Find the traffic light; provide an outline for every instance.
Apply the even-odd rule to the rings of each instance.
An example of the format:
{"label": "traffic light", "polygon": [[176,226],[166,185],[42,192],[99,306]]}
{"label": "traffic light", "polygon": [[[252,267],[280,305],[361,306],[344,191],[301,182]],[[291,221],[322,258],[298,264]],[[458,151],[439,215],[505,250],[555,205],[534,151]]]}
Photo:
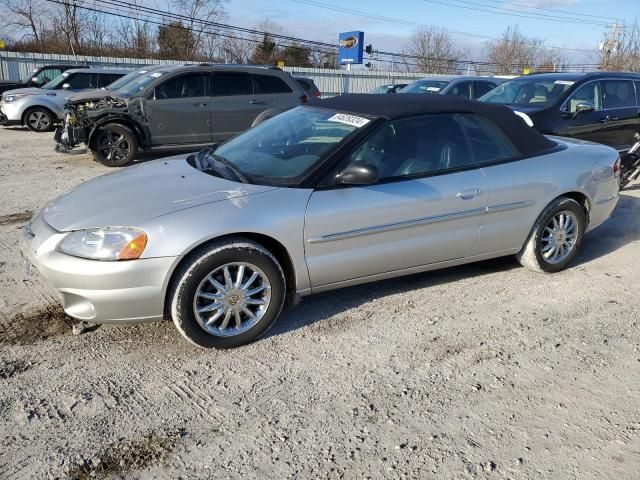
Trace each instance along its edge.
{"label": "traffic light", "polygon": [[372,44],[370,44],[365,46],[365,52],[370,55],[373,53],[373,48]]}

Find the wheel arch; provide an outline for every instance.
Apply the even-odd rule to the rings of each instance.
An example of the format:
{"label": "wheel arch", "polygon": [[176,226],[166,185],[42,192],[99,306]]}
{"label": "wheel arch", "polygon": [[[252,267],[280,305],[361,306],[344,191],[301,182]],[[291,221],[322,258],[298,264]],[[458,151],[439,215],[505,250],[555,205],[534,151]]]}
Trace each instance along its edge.
{"label": "wheel arch", "polygon": [[196,251],[211,244],[233,238],[240,238],[253,241],[259,244],[268,250],[276,259],[280,264],[284,272],[286,284],[286,302],[290,304],[295,303],[297,299],[296,292],[296,274],[292,258],[284,245],[278,240],[268,235],[255,232],[235,232],[231,234],[227,234],[208,239],[194,246],[179,259],[173,266],[168,279],[165,283],[163,294],[164,302],[164,319],[170,319],[171,298],[170,298],[172,287],[177,280],[176,274],[185,263],[190,261]]}
{"label": "wheel arch", "polygon": [[572,199],[576,201],[583,209],[585,213],[586,223],[585,228],[588,226],[589,222],[591,206],[591,202],[588,196],[582,192],[578,191],[569,191],[557,196],[547,204],[547,205],[561,197],[567,197]]}
{"label": "wheel arch", "polygon": [[45,110],[50,113],[54,122],[55,122],[60,120],[58,116],[52,109],[45,105],[31,105],[24,110],[21,117],[21,121],[22,125],[26,125],[26,118],[29,113],[35,109],[40,109]]}
{"label": "wheel arch", "polygon": [[129,128],[134,134],[140,146],[143,147],[146,145],[145,138],[143,131],[139,124],[134,120],[126,117],[116,116],[110,116],[98,120],[92,127],[87,139],[87,144],[91,150],[94,146],[93,143],[97,130],[103,126],[109,124],[118,124]]}

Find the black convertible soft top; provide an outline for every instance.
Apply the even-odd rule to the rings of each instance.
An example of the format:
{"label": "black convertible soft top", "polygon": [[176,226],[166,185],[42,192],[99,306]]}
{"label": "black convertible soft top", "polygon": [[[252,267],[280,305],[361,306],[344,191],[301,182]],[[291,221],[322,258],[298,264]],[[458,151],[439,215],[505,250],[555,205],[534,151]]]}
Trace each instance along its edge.
{"label": "black convertible soft top", "polygon": [[399,94],[372,95],[368,94],[347,94],[326,99],[310,101],[309,105],[347,112],[385,118],[390,120],[398,118],[423,114],[438,113],[472,113],[480,115],[492,122],[505,134],[524,156],[537,155],[556,147],[556,144],[525,123],[523,119],[506,106],[479,102],[449,95]]}

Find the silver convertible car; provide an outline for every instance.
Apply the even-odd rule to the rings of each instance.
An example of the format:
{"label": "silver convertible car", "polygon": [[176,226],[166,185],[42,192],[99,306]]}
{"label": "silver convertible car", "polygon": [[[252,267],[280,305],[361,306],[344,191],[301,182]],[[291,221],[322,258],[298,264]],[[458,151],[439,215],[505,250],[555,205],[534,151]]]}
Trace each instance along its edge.
{"label": "silver convertible car", "polygon": [[197,154],[145,163],[96,178],[58,197],[36,214],[24,233],[22,251],[25,258],[57,292],[68,315],[91,322],[135,322],[171,318],[184,337],[202,347],[235,347],[257,339],[274,323],[286,302],[294,305],[301,296],[366,282],[514,254],[521,263],[538,271],[555,272],[567,266],[575,256],[586,232],[607,220],[618,203],[619,153],[605,146],[542,136],[507,108],[447,96],[402,95],[353,95],[317,101],[282,113],[215,148]]}

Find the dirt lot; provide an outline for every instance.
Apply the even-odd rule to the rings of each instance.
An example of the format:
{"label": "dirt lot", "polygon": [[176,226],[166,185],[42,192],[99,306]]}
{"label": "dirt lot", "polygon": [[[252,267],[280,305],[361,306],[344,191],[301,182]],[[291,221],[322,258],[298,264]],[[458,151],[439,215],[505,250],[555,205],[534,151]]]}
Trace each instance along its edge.
{"label": "dirt lot", "polygon": [[84,154],[65,156],[53,153],[51,136],[4,128],[0,140],[0,478],[385,478],[640,479],[640,330],[639,325],[640,189],[627,190],[613,219],[588,236],[578,261],[567,271],[550,276],[529,272],[509,258],[342,290],[309,298],[296,309],[286,313],[268,337],[252,345],[231,351],[204,351],[185,343],[170,322],[132,326],[103,326],[78,336],[72,335],[72,323],[39,279],[26,277],[18,250],[19,229],[46,201],[83,181],[107,171]]}

